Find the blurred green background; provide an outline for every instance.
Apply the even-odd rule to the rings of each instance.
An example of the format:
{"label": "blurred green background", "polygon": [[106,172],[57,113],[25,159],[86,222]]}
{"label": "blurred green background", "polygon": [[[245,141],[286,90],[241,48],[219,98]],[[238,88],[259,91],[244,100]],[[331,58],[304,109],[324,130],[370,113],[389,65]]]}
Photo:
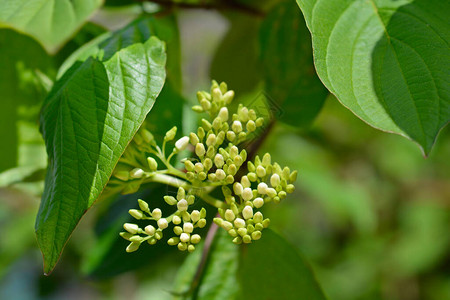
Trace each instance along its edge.
{"label": "blurred green background", "polygon": [[[346,109],[333,96],[329,96],[317,118],[310,127],[300,129],[277,122],[258,153],[271,152],[274,161],[300,171],[295,193],[282,203],[265,208],[265,214],[271,218],[271,225],[300,250],[311,263],[318,279],[329,299],[345,300],[360,299],[441,300],[450,298],[450,133],[449,127],[443,129],[429,158],[425,159],[413,143],[399,136],[383,133],[368,126]],[[42,274],[42,259],[34,238],[34,222],[43,188],[43,177],[46,164],[45,148],[38,130],[38,114],[43,95],[41,77],[31,69],[22,68],[27,52],[37,55],[31,47],[21,47],[13,53],[4,52],[9,36],[17,33],[2,29],[1,37],[2,64],[11,64],[16,73],[2,76],[15,76],[14,86],[0,85],[8,91],[2,104],[2,131],[0,182],[0,299],[171,299],[170,293],[176,273],[187,254],[176,252],[147,252],[126,260],[124,241],[116,242],[118,232],[128,209],[134,206],[137,196],[125,197],[113,203],[99,203],[83,218],[66,247],[59,264],[51,276],[47,277]],[[245,34],[237,35],[232,31],[251,32],[257,19],[250,16],[248,20],[205,10],[184,10],[178,12],[182,56],[183,94],[187,103],[194,103],[196,90],[208,88],[211,79],[230,80],[229,87],[240,93],[242,102],[253,102],[264,90],[257,75],[257,68],[251,69],[252,62],[244,58],[254,56],[255,52]],[[126,8],[104,8],[53,58],[37,53],[50,61],[45,65],[50,78],[56,74],[57,68],[71,52],[106,29],[114,29],[124,25],[140,12],[131,6]],[[232,45],[239,45],[239,56],[224,57],[215,53],[233,53]],[[7,117],[8,102],[18,106],[13,119]],[[23,45],[34,44],[29,38],[24,37]],[[230,37],[246,39],[244,45]],[[10,132],[17,133],[11,138],[6,138]],[[18,154],[11,160],[11,152]],[[280,109],[280,118],[286,112]]]}

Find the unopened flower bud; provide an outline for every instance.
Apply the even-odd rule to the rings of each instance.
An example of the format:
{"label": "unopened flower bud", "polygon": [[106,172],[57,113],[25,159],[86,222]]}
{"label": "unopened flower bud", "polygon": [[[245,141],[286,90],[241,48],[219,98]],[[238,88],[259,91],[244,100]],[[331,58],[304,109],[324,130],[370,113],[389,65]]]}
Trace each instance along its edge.
{"label": "unopened flower bud", "polygon": [[191,213],[191,219],[193,223],[194,221],[194,223],[198,221],[200,218],[200,212],[197,210],[193,210]]}
{"label": "unopened flower bud", "polygon": [[139,229],[138,225],[129,223],[125,223],[123,226],[124,229],[128,232],[132,234],[134,234],[138,233]]}
{"label": "unopened flower bud", "polygon": [[220,121],[225,122],[227,121],[229,117],[228,110],[226,107],[222,107],[219,112],[218,117],[222,120]]}
{"label": "unopened flower bud", "polygon": [[251,186],[251,184],[247,176],[242,176],[241,181],[242,186],[245,188],[247,188]]}
{"label": "unopened flower bud", "polygon": [[287,193],[291,193],[295,190],[295,186],[292,184],[288,184],[286,187],[286,191]]}
{"label": "unopened flower bud", "polygon": [[211,108],[211,103],[207,100],[206,99],[202,99],[200,102],[201,107],[202,105],[203,110],[207,111],[208,110]]}
{"label": "unopened flower bud", "polygon": [[263,206],[264,204],[264,200],[260,197],[259,197],[254,200],[253,201],[253,205],[257,208],[259,208]]}
{"label": "unopened flower bud", "polygon": [[214,134],[209,134],[207,139],[206,141],[206,145],[209,146],[214,146],[216,142],[216,135]]}
{"label": "unopened flower bud", "polygon": [[292,172],[289,177],[289,181],[291,182],[295,182],[297,178],[298,173],[299,172],[295,170],[295,171]]}
{"label": "unopened flower bud", "polygon": [[241,132],[242,130],[242,125],[240,121],[235,121],[233,122],[231,127],[234,132],[237,133]]}
{"label": "unopened flower bud", "polygon": [[214,160],[214,162],[217,168],[221,168],[224,164],[224,159],[222,155],[220,154],[216,154]]}
{"label": "unopened flower bud", "polygon": [[183,242],[179,242],[181,243],[178,243],[177,248],[181,251],[185,251],[187,248],[187,244]]}
{"label": "unopened flower bud", "polygon": [[237,233],[241,236],[243,236],[247,234],[247,229],[245,228],[238,228]]}
{"label": "unopened flower bud", "polygon": [[226,136],[229,141],[232,142],[236,139],[236,134],[232,131],[227,131]]}
{"label": "unopened flower bud", "polygon": [[127,240],[131,240],[129,239],[134,235],[128,232],[120,232],[120,233],[119,235],[123,238]]}
{"label": "unopened flower bud", "polygon": [[181,223],[181,218],[179,216],[175,215],[174,217],[173,215],[172,223],[176,225],[177,225]]}
{"label": "unopened flower bud", "polygon": [[195,148],[195,152],[197,156],[202,157],[203,157],[206,151],[204,145],[201,143],[197,143]]}
{"label": "unopened flower bud", "polygon": [[235,244],[239,244],[238,245],[242,243],[242,238],[240,236],[236,236],[233,240],[234,245]]}
{"label": "unopened flower bud", "polygon": [[264,220],[263,221],[262,223],[264,227],[265,228],[269,227],[270,223],[270,219],[268,218]]}
{"label": "unopened flower bud", "polygon": [[186,148],[189,143],[189,137],[185,136],[176,141],[175,146],[175,147],[178,151],[182,151],[182,150],[186,149]]}
{"label": "unopened flower bud", "polygon": [[273,188],[267,188],[266,191],[268,196],[272,198],[276,196],[277,194],[276,190]]}
{"label": "unopened flower bud", "polygon": [[250,161],[248,161],[247,166],[248,170],[251,172],[255,172],[256,170],[256,168],[254,164]]}
{"label": "unopened flower bud", "polygon": [[261,165],[256,168],[256,172],[257,176],[261,178],[265,176],[266,175],[266,171],[264,167]]}
{"label": "unopened flower bud", "polygon": [[246,201],[251,200],[253,197],[253,193],[251,188],[244,188],[242,195],[242,198]]}
{"label": "unopened flower bud", "polygon": [[256,212],[253,217],[254,222],[257,223],[261,223],[263,220],[263,216],[261,212]]}
{"label": "unopened flower bud", "polygon": [[147,157],[147,162],[149,167],[151,171],[153,171],[157,170],[158,165],[156,160],[155,159],[151,157]]}
{"label": "unopened flower bud", "polygon": [[177,207],[179,211],[186,211],[188,207],[188,202],[184,199],[180,200],[177,204]]}
{"label": "unopened flower bud", "polygon": [[170,205],[174,205],[177,204],[177,200],[172,196],[164,196],[164,199],[166,203]]}
{"label": "unopened flower bud", "polygon": [[145,231],[149,236],[153,236],[154,235],[156,231],[155,227],[151,225],[147,225],[144,230],[145,230]]}
{"label": "unopened flower bud", "polygon": [[185,162],[184,160],[184,164],[187,171],[192,171],[190,172],[194,171],[194,165],[190,160],[186,160]]}
{"label": "unopened flower bud", "polygon": [[230,104],[232,102],[234,95],[234,91],[232,90],[227,91],[222,97],[222,99],[226,104]]}
{"label": "unopened flower bud", "polygon": [[159,220],[161,218],[162,214],[162,212],[159,208],[155,208],[151,213],[151,215],[155,220]]}
{"label": "unopened flower bud", "polygon": [[256,130],[256,125],[254,121],[250,120],[249,120],[246,125],[246,128],[248,132],[252,132]]}
{"label": "unopened flower bud", "polygon": [[177,131],[177,127],[175,126],[171,128],[166,134],[164,138],[165,141],[169,141],[174,139],[175,136]]}
{"label": "unopened flower bud", "polygon": [[245,219],[249,219],[253,217],[253,210],[251,206],[245,206],[242,212],[242,214],[244,218]]}
{"label": "unopened flower bud", "polygon": [[144,213],[142,211],[135,209],[130,209],[129,212],[130,215],[136,219],[140,220],[141,219],[144,217]]}
{"label": "unopened flower bud", "polygon": [[190,241],[190,242],[194,244],[198,244],[201,240],[201,236],[197,234],[195,234],[191,236]]}
{"label": "unopened flower bud", "polygon": [[235,215],[231,209],[227,209],[225,212],[225,219],[230,222],[234,221],[235,217]]}
{"label": "unopened flower bud", "polygon": [[186,243],[190,241],[190,235],[187,233],[183,233],[185,232],[181,233],[180,237],[180,241],[184,243]]}
{"label": "unopened flower bud", "polygon": [[251,238],[254,240],[259,240],[261,237],[261,231],[254,231],[253,233],[252,231]]}
{"label": "unopened flower bud", "polygon": [[201,219],[197,222],[197,224],[199,228],[202,228],[206,226],[206,219],[203,218]]}
{"label": "unopened flower bud", "polygon": [[132,178],[139,179],[137,178],[142,178],[144,174],[144,171],[143,170],[139,168],[136,168],[130,171],[130,177]]}
{"label": "unopened flower bud", "polygon": [[231,224],[229,221],[223,221],[220,226],[226,230],[227,231],[228,231],[233,228],[232,222]]}
{"label": "unopened flower bud", "polygon": [[281,180],[279,175],[277,174],[273,174],[270,179],[271,186],[275,188],[276,187],[279,185]]}
{"label": "unopened flower bud", "polygon": [[215,173],[216,177],[218,180],[222,180],[225,179],[226,175],[224,171],[221,169],[217,169]]}
{"label": "unopened flower bud", "polygon": [[199,162],[194,165],[194,170],[198,173],[202,172],[204,169],[204,167],[202,163]]}
{"label": "unopened flower bud", "polygon": [[203,165],[205,170],[208,171],[212,168],[213,164],[210,158],[206,158],[204,161]]}
{"label": "unopened flower bud", "polygon": [[128,181],[130,177],[130,172],[126,171],[116,171],[114,174],[114,176],[123,181]]}
{"label": "unopened flower bud", "polygon": [[244,220],[240,218],[237,218],[234,220],[234,224],[236,228],[244,228],[246,224]]}
{"label": "unopened flower bud", "polygon": [[236,182],[235,184],[234,182],[233,189],[234,193],[237,195],[241,195],[243,191],[243,187],[240,183]]}
{"label": "unopened flower bud", "polygon": [[192,223],[188,222],[187,222],[183,224],[183,231],[187,233],[192,233],[194,228]]}
{"label": "unopened flower bud", "polygon": [[179,226],[175,226],[173,230],[176,235],[180,235],[183,231],[183,229]]}
{"label": "unopened flower bud", "polygon": [[189,138],[191,144],[195,146],[198,142],[199,144],[199,139],[197,135],[194,133],[190,133]]}
{"label": "unopened flower bud", "polygon": [[180,241],[181,240],[177,237],[174,237],[170,238],[167,242],[168,244],[172,246],[177,245]]}
{"label": "unopened flower bud", "polygon": [[149,208],[148,203],[147,203],[144,201],[140,199],[138,199],[138,203],[141,210],[147,212],[149,212]]}
{"label": "unopened flower bud", "polygon": [[259,118],[255,121],[255,125],[258,127],[262,126],[264,123],[264,119],[261,117]]}
{"label": "unopened flower bud", "polygon": [[227,175],[226,179],[225,180],[226,184],[232,184],[234,181],[234,176],[232,175]]}
{"label": "unopened flower bud", "polygon": [[126,249],[126,252],[130,253],[135,251],[139,249],[140,243],[138,242],[133,242],[129,244]]}
{"label": "unopened flower bud", "polygon": [[252,172],[251,172],[247,174],[248,179],[252,182],[253,182],[257,181],[258,178],[256,174]]}
{"label": "unopened flower bud", "polygon": [[260,184],[259,182],[257,189],[258,193],[263,195],[267,193],[267,191],[268,187],[266,183],[262,182]]}

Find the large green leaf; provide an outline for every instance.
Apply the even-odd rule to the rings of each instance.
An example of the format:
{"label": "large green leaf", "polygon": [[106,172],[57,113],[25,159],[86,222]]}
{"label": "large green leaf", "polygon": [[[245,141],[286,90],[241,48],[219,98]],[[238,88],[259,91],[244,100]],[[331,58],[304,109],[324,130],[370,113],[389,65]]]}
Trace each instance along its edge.
{"label": "large green leaf", "polygon": [[320,110],[328,92],[319,79],[314,69],[310,35],[300,11],[297,8],[295,2],[284,2],[273,8],[264,21],[261,27],[260,36],[261,53],[269,105],[274,104],[274,108],[279,108],[278,118],[282,121],[295,126],[302,126],[309,125],[314,119]]}
{"label": "large green leaf", "polygon": [[12,1],[0,1],[0,27],[10,27],[19,30],[36,38],[50,52],[55,52],[101,5],[104,0],[16,0]]}
{"label": "large green leaf", "polygon": [[328,89],[348,108],[364,121],[376,128],[402,135],[417,142],[423,150],[425,154],[429,153],[440,129],[448,123],[450,118],[450,87],[448,79],[450,75],[450,24],[448,20],[450,1],[428,0],[376,0],[296,0],[304,14],[312,36],[316,68],[321,79]]}
{"label": "large green leaf", "polygon": [[66,242],[81,217],[99,196],[106,184],[119,158],[152,107],[164,83],[165,77],[165,63],[166,59],[164,43],[152,36],[147,42],[134,44],[117,52],[107,62],[101,62],[91,58],[82,63],[75,63],[55,85],[43,106],[41,117],[41,127],[46,144],[49,160],[45,189],[36,222],[37,239],[44,256],[44,271],[49,272],[53,269]]}
{"label": "large green leaf", "polygon": [[236,246],[232,243],[231,238],[225,231],[219,229],[209,253],[198,287],[186,294],[182,293],[188,291],[200,259],[200,253],[194,253],[186,261],[180,270],[175,287],[175,294],[185,296],[181,299],[259,299],[263,300],[276,299],[294,300],[301,299],[313,300],[318,299],[322,300],[326,299],[307,262],[299,254],[296,249],[277,234],[270,230],[265,230],[261,239],[249,245]]}

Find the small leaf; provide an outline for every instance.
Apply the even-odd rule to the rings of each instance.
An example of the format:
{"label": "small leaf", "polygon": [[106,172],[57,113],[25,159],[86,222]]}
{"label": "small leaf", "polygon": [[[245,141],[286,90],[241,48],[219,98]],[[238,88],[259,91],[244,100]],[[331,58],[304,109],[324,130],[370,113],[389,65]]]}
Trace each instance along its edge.
{"label": "small leaf", "polygon": [[102,0],[16,0],[12,1],[4,1],[0,2],[0,27],[11,27],[21,31],[34,37],[51,53],[55,53],[58,49],[102,4]]}
{"label": "small leaf", "polygon": [[274,7],[263,22],[260,32],[260,47],[266,85],[266,91],[269,97],[269,105],[274,101],[279,108],[278,118],[282,121],[295,126],[306,126],[310,124],[319,112],[326,98],[327,91],[319,79],[314,69],[310,35],[302,15],[294,3],[284,2]]}
{"label": "small leaf", "polygon": [[450,120],[450,91],[448,82],[450,66],[450,24],[447,19],[450,9],[450,2],[435,0],[370,1],[336,0],[325,1],[311,0],[296,0],[304,14],[312,36],[316,68],[321,79],[327,88],[348,108],[360,118],[375,128],[402,135],[418,143],[425,154],[429,153],[439,132]]}
{"label": "small leaf", "polygon": [[36,232],[39,245],[44,256],[44,269],[46,273],[50,272],[56,264],[63,247],[81,217],[99,196],[106,184],[119,158],[152,107],[164,83],[165,77],[165,45],[155,37],[151,37],[145,44],[135,44],[119,51],[107,61],[103,63],[91,58],[82,63],[78,62],[57,82],[44,103],[41,118],[41,126],[49,158],[49,165],[44,193],[36,222]]}

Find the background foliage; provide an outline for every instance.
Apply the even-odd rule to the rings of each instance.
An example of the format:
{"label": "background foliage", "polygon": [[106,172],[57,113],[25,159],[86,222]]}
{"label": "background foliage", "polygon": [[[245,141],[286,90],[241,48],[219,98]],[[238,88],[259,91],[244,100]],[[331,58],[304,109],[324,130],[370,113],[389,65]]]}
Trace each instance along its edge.
{"label": "background foliage", "polygon": [[[0,86],[3,92],[0,114],[1,151],[0,170],[0,298],[24,299],[184,299],[181,294],[191,288],[190,299],[268,298],[323,299],[308,264],[329,299],[450,299],[450,237],[448,230],[450,223],[450,143],[448,127],[443,129],[432,150],[437,134],[449,120],[450,30],[445,14],[450,8],[446,1],[321,1],[305,0],[291,1],[152,1],[35,1],[27,1],[27,9],[21,9],[26,1],[0,1]],[[42,193],[44,197],[36,225],[42,252],[52,254],[44,271],[50,272],[78,220],[97,198],[122,151],[147,114],[146,126],[159,138],[174,124],[188,133],[197,121],[189,109],[195,99],[195,91],[209,87],[210,79],[225,80],[238,96],[236,100],[257,109],[259,113],[275,118],[258,152],[270,152],[275,160],[300,172],[295,195],[269,211],[273,232],[241,252],[219,232],[213,242],[209,258],[200,278],[194,277],[202,251],[187,256],[161,244],[132,254],[125,253],[126,242],[117,235],[139,197],[159,201],[168,188],[149,184],[136,194],[118,197],[108,187],[97,205],[87,212],[74,232],[52,277],[42,276],[42,259],[32,230]],[[53,183],[69,164],[76,164],[73,153],[48,151],[56,145],[80,145],[87,149],[92,141],[105,144],[94,160],[91,153],[77,152],[79,163],[92,162],[86,177],[68,171],[73,180],[62,185]],[[115,116],[101,113],[117,99],[140,108],[140,117]],[[396,135],[386,134],[364,124],[403,135],[415,141],[429,157],[425,160],[414,144]],[[127,132],[116,136],[102,132],[121,125]],[[47,218],[67,211],[72,218],[54,222]],[[67,193],[79,179],[80,193],[67,198]],[[141,90],[148,90],[151,103],[142,104]],[[120,137],[121,141],[111,154],[109,142]],[[59,234],[56,248],[49,247],[52,234]],[[48,180],[43,190],[48,158]],[[144,51],[152,59],[142,61]],[[39,113],[44,137],[39,132]],[[135,70],[136,61],[144,68]],[[193,277],[199,284],[191,285]],[[147,80],[147,88],[140,87]]]}

